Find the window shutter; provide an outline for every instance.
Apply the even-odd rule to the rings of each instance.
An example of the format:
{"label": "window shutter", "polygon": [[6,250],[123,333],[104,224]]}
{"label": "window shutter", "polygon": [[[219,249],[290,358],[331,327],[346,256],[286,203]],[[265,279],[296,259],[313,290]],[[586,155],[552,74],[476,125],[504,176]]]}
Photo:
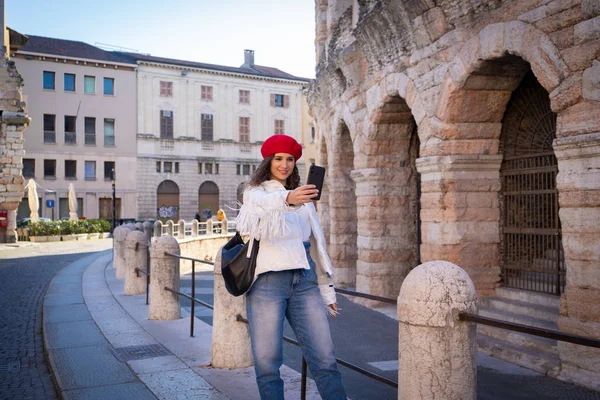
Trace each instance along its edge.
{"label": "window shutter", "polygon": [[274,107],[275,105],[275,94],[271,93],[273,94],[270,94],[270,103],[271,107]]}
{"label": "window shutter", "polygon": [[284,95],[283,98],[283,107],[285,108],[289,108],[289,95]]}

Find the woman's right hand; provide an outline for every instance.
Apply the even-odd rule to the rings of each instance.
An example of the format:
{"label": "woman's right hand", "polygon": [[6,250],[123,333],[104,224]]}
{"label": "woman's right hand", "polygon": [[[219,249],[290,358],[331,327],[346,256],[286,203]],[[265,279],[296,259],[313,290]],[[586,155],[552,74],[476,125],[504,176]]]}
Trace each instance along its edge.
{"label": "woman's right hand", "polygon": [[318,191],[315,185],[310,184],[310,185],[301,186],[290,192],[288,194],[286,201],[289,204],[299,204],[311,202],[313,197],[318,196]]}

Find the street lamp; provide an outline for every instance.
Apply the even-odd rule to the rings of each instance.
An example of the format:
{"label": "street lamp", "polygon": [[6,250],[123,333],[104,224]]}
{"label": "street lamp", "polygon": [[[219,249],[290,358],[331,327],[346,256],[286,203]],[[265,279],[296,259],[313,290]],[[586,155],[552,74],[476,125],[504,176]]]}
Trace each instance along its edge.
{"label": "street lamp", "polygon": [[116,211],[115,182],[115,169],[113,168],[111,172],[112,193],[112,228],[111,233],[115,234],[114,233],[115,226],[116,220]]}

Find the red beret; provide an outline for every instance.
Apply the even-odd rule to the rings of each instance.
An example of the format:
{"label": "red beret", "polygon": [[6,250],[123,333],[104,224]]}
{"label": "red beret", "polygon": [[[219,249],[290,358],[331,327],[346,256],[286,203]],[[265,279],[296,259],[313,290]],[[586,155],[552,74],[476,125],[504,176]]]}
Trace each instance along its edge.
{"label": "red beret", "polygon": [[274,154],[279,153],[286,153],[290,154],[295,157],[296,162],[302,155],[302,146],[293,138],[289,136],[282,134],[277,134],[268,138],[263,144],[261,148],[261,153],[264,159]]}

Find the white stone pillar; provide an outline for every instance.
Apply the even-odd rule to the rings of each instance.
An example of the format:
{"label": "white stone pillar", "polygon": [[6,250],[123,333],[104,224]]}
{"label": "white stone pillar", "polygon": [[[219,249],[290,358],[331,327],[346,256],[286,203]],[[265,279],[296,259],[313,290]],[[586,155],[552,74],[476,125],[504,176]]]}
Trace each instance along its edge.
{"label": "white stone pillar", "polygon": [[147,272],[148,252],[149,243],[148,239],[144,233],[136,230],[137,231],[131,231],[127,234],[125,242],[125,274],[124,295],[134,295],[146,293],[146,284],[147,276],[141,273],[136,274],[136,268]]}
{"label": "white stone pillar", "polygon": [[193,237],[197,237],[199,233],[198,232],[199,224],[198,226],[198,222],[195,218],[192,222],[192,235]]}
{"label": "white stone pillar", "polygon": [[221,271],[221,251],[218,250],[214,266],[214,298],[213,329],[211,353],[211,365],[215,368],[243,368],[253,365],[250,341],[249,328],[247,324],[236,321],[236,316],[239,314],[246,318],[246,300],[245,296],[234,297],[229,293],[225,287]]}
{"label": "white stone pillar", "polygon": [[185,221],[181,219],[178,223],[179,227],[179,230],[178,237],[182,239],[185,238]]}
{"label": "white stone pillar", "polygon": [[225,219],[224,220],[220,222],[222,222],[221,229],[221,234],[227,234],[228,232],[228,221],[229,220]]}
{"label": "white stone pillar", "polygon": [[213,221],[210,219],[209,218],[206,222],[207,225],[206,232],[207,235],[212,235],[213,233]]}
{"label": "white stone pillar", "polygon": [[174,224],[172,220],[168,220],[166,223],[167,227],[167,235],[169,236],[173,236],[174,230]]}
{"label": "white stone pillar", "polygon": [[454,264],[444,261],[432,261],[421,265],[411,271],[404,280],[398,299],[399,343],[398,400],[426,400],[430,399],[463,400],[476,399],[476,324],[458,321],[458,312],[478,313],[478,303],[474,285],[466,272]]}
{"label": "white stone pillar", "polygon": [[181,318],[180,309],[180,296],[163,288],[168,287],[175,291],[180,291],[180,260],[175,257],[164,255],[167,253],[180,255],[180,248],[176,239],[171,236],[164,236],[157,239],[153,244],[151,250],[151,269],[149,308],[149,320],[173,320]]}
{"label": "white stone pillar", "polygon": [[143,224],[143,231],[145,234],[148,240],[151,240],[153,235],[153,224],[149,221],[145,221]]}
{"label": "white stone pillar", "polygon": [[154,237],[158,237],[157,238],[162,236],[162,229],[163,225],[161,221],[160,220],[156,220],[154,223]]}
{"label": "white stone pillar", "polygon": [[114,255],[113,266],[116,270],[116,277],[123,280],[125,272],[124,273],[125,265],[125,242],[127,235],[131,230],[125,226],[120,226],[115,228],[113,233],[114,241]]}

